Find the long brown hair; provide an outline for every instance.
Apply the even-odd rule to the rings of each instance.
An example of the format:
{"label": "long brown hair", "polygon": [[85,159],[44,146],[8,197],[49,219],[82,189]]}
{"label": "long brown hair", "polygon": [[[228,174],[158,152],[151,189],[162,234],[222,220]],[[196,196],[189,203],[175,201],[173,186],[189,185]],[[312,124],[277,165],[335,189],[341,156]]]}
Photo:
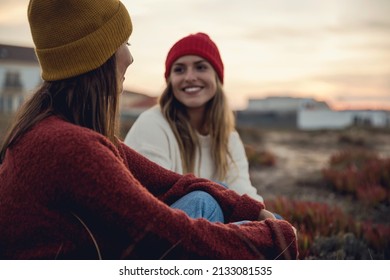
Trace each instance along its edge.
{"label": "long brown hair", "polygon": [[7,148],[11,146],[33,126],[44,118],[53,115],[59,116],[65,120],[78,125],[89,128],[107,137],[115,144],[117,144],[117,139],[116,137],[119,125],[118,116],[119,96],[116,75],[116,62],[114,53],[103,65],[96,69],[81,75],[67,79],[56,81],[44,81],[40,87],[22,106],[19,110],[13,123],[6,134],[0,149],[0,163],[3,162]]}
{"label": "long brown hair", "polygon": [[[205,130],[211,136],[211,148],[212,158],[215,164],[216,170],[215,176],[219,180],[223,181],[228,171],[231,156],[228,145],[231,132],[234,130],[235,124],[234,116],[229,106],[221,84],[217,77],[217,88],[215,96],[206,104],[205,126]],[[174,95],[171,82],[168,80],[167,86],[163,92],[159,99],[159,103],[162,113],[168,122],[178,142],[183,166],[184,173],[192,173],[195,169],[195,161],[196,149],[200,150],[199,142],[197,134],[194,128],[190,125],[189,118],[185,106],[176,99]]]}

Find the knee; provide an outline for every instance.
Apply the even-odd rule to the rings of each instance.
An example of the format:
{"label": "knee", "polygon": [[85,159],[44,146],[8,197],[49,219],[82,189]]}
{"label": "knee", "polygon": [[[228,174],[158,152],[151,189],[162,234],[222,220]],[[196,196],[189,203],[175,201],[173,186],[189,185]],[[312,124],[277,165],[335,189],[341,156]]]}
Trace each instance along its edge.
{"label": "knee", "polygon": [[213,203],[217,203],[217,202],[213,196],[208,193],[204,191],[194,191],[190,193],[190,194],[193,200],[198,200],[199,202],[203,202],[208,204]]}

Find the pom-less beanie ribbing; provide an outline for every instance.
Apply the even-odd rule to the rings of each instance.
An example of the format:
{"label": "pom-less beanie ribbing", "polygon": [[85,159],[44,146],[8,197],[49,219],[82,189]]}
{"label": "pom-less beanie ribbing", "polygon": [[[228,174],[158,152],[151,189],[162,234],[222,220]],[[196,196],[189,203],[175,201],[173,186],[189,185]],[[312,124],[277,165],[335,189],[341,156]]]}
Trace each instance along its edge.
{"label": "pom-less beanie ribbing", "polygon": [[212,65],[218,76],[222,84],[223,83],[224,73],[224,66],[218,48],[214,42],[210,38],[207,34],[203,33],[197,33],[195,34],[191,34],[181,39],[174,44],[168,53],[165,64],[165,79],[167,79],[170,73],[172,65],[177,59],[183,56],[188,55],[196,55],[202,57],[208,61]]}
{"label": "pom-less beanie ribbing", "polygon": [[118,0],[30,0],[28,8],[28,16],[32,37],[35,45],[35,49],[42,71],[42,78],[47,81],[61,80],[82,74],[97,68],[106,62],[116,51],[121,45],[127,41],[132,31],[132,23],[129,15],[123,4]]}

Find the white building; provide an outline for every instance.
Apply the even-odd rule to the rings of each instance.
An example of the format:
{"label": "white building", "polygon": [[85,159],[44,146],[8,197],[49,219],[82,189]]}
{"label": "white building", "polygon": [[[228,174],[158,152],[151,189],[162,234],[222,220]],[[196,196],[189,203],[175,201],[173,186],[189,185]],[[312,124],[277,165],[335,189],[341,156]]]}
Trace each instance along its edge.
{"label": "white building", "polygon": [[299,111],[302,108],[314,109],[331,110],[326,102],[318,101],[312,98],[301,98],[278,96],[273,97],[267,97],[263,99],[249,99],[248,104],[247,111],[267,112],[288,113]]}
{"label": "white building", "polygon": [[306,130],[336,129],[344,129],[350,126],[355,125],[368,126],[378,128],[390,127],[390,111],[358,110],[335,111],[327,110],[307,110],[303,109],[298,112],[297,119],[297,125],[299,129]]}
{"label": "white building", "polygon": [[318,101],[312,98],[300,98],[275,96],[277,97],[269,97],[262,99],[249,99],[247,110],[238,113],[238,123],[245,124],[257,125],[261,127],[294,127],[303,130],[342,129],[355,125],[366,126],[378,128],[383,128],[390,127],[390,111],[360,110],[333,111],[326,102]]}
{"label": "white building", "polygon": [[24,101],[25,97],[41,83],[40,72],[40,67],[33,48],[4,45],[0,44],[0,113],[14,112],[20,105]]}

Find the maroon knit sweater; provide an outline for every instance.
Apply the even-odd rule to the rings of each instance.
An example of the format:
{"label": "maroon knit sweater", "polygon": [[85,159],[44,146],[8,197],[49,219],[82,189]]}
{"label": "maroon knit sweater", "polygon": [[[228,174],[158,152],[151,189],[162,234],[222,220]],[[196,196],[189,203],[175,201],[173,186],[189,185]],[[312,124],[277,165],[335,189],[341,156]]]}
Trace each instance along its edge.
{"label": "maroon knit sweater", "polygon": [[[265,206],[245,195],[241,196],[210,181],[189,175],[182,176],[167,170],[153,163],[121,143],[118,149],[106,138],[96,132],[64,121],[56,117],[49,117],[36,125],[7,151],[4,162],[0,167],[0,259],[94,259],[100,257],[104,259],[268,259],[280,258],[297,259],[297,243],[291,226],[287,221],[270,220],[251,222],[240,226],[228,223],[243,220],[257,220],[260,210]],[[195,190],[204,190],[216,198],[224,212],[226,223],[211,223],[204,219],[191,219],[183,211],[171,209],[169,205],[185,194]]]}

